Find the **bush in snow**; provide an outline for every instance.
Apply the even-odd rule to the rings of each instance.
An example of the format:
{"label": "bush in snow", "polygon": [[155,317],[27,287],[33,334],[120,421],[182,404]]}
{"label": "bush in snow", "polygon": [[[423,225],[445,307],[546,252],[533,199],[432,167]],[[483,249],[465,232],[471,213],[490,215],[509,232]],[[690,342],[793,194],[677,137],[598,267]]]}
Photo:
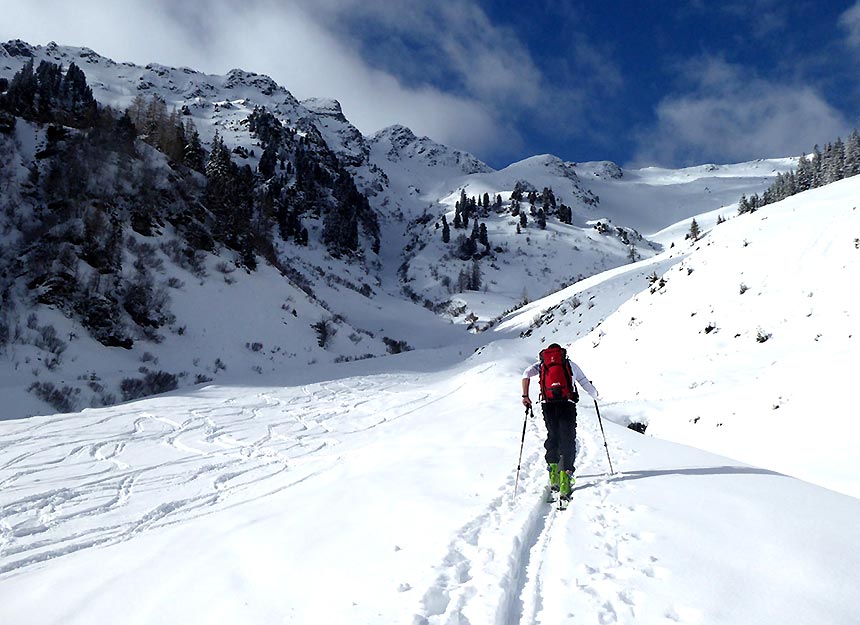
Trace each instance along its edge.
{"label": "bush in snow", "polygon": [[397,354],[402,352],[409,351],[412,349],[405,340],[398,340],[392,339],[388,337],[383,337],[383,341],[385,344],[389,353],[393,354]]}
{"label": "bush in snow", "polygon": [[178,387],[177,376],[163,371],[145,373],[144,378],[127,378],[122,381],[120,386],[123,397],[123,401],[127,401],[174,390]]}
{"label": "bush in snow", "polygon": [[58,412],[63,413],[74,412],[76,409],[76,402],[75,397],[80,393],[80,389],[67,386],[60,388],[55,387],[54,383],[46,382],[34,382],[27,390],[47,403]]}

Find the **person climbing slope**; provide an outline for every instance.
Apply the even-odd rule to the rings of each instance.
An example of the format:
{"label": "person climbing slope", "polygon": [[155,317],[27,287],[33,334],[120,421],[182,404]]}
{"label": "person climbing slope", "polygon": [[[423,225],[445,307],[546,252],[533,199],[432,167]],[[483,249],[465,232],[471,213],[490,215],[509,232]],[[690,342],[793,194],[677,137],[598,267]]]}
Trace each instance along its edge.
{"label": "person climbing slope", "polygon": [[578,393],[576,387],[577,382],[596,402],[599,398],[599,392],[586,377],[581,368],[569,359],[566,350],[555,342],[539,353],[539,359],[522,373],[522,404],[527,407],[533,405],[529,395],[530,377],[539,376],[540,394],[539,398],[547,433],[544,447],[551,488],[559,491],[560,498],[569,499],[575,481],[576,425]]}

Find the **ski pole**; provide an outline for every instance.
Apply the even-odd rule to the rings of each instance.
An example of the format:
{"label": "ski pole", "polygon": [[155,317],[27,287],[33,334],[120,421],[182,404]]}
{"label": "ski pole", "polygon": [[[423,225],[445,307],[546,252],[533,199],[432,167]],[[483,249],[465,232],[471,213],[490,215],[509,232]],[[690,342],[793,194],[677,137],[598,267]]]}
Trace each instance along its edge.
{"label": "ski pole", "polygon": [[523,449],[528,417],[531,406],[526,406],[525,413],[519,455],[515,482],[514,499],[516,496],[517,490],[519,477],[521,466],[521,461]]}
{"label": "ski pole", "polygon": [[596,399],[594,402],[595,408],[600,426],[601,431],[604,441],[604,445],[605,447],[611,475],[614,475],[614,471],[612,465],[604,430],[600,414],[598,404]]}

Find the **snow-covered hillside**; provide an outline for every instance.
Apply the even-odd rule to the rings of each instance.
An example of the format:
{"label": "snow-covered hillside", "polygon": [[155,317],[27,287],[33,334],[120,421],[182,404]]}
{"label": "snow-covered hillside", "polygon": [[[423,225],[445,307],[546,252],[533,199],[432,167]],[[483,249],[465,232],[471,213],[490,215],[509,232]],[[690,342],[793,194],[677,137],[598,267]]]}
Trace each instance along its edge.
{"label": "snow-covered hillside", "polygon": [[[145,262],[165,303],[165,318],[174,318],[162,340],[147,330],[128,352],[103,346],[67,311],[33,302],[34,293],[11,296],[0,320],[11,339],[0,358],[0,382],[7,394],[2,418],[103,404],[123,398],[119,384],[164,372],[184,387],[211,378],[224,382],[253,373],[296,371],[316,362],[329,363],[446,343],[431,337],[465,334],[464,328],[482,329],[516,306],[551,293],[579,279],[650,256],[684,237],[683,227],[651,235],[680,219],[714,208],[731,215],[740,194],[761,192],[775,175],[790,166],[791,159],[686,169],[625,171],[612,163],[566,163],[550,155],[537,156],[495,171],[473,156],[394,125],[366,138],[348,121],[336,100],[298,100],[268,77],[237,69],[222,77],[155,64],[142,67],[110,60],[89,49],[11,41],[0,46],[0,78],[10,78],[29,61],[80,66],[97,101],[118,110],[158,99],[197,129],[205,149],[218,134],[238,164],[257,171],[264,152],[259,131],[252,131],[251,114],[263,107],[299,142],[312,139],[322,159],[334,154],[368,198],[378,217],[379,250],[372,249],[373,232],[365,232],[357,256],[333,257],[322,242],[326,225],[318,215],[304,215],[299,225],[310,233],[306,247],[275,236],[273,253],[281,260],[277,272],[261,259],[260,270],[247,273],[228,249],[203,252],[192,271],[179,254],[186,244],[171,224],[149,235],[125,231],[135,246],[119,256],[125,280],[131,279],[133,262]],[[44,125],[19,119],[12,136],[1,135],[7,207],[28,204],[38,213],[39,201],[26,198],[45,158],[54,149]],[[442,241],[441,218],[452,224],[456,201],[463,195],[500,197],[501,205],[476,217],[486,228],[489,246],[476,255],[463,249],[461,236],[471,240],[471,228],[453,231],[449,244]],[[172,206],[187,195],[167,157],[138,140],[141,161],[133,171]],[[549,190],[571,209],[570,225],[549,214],[545,230],[536,225],[536,211],[524,200],[520,215],[513,215],[511,196],[517,189]],[[25,217],[18,215],[3,224],[5,241],[11,241]],[[104,170],[115,178],[115,166],[108,162]],[[100,179],[89,181],[89,187],[105,187]],[[74,249],[76,239],[58,242]],[[529,224],[517,228],[521,213]]]}
{"label": "snow-covered hillside", "polygon": [[[103,622],[121,617],[128,623],[409,623],[435,625],[462,623],[820,623],[852,625],[856,622],[856,580],[860,574],[860,472],[850,384],[860,255],[855,204],[858,181],[852,178],[717,225],[700,240],[587,279],[517,311],[486,333],[437,340],[449,346],[279,375],[263,374],[238,385],[217,385],[108,408],[4,422],[0,433],[0,609],[4,622],[44,625]],[[563,342],[599,390],[607,447],[592,402],[579,403],[577,481],[572,506],[562,513],[546,503],[542,422],[523,419],[519,374],[552,339]],[[624,427],[633,419],[649,422],[645,437]],[[525,434],[517,495],[513,490],[523,425]],[[721,453],[716,455],[662,439],[684,440]]]}
{"label": "snow-covered hillside", "polygon": [[634,290],[642,289],[597,328],[583,327],[571,302],[592,303],[586,288],[591,280],[556,294],[551,301],[557,307],[533,324],[535,305],[501,326],[528,329],[543,340],[578,340],[576,347],[591,364],[590,371],[610,402],[606,409],[625,423],[632,421],[648,424],[649,433],[728,455],[860,497],[855,453],[860,445],[860,431],[855,418],[852,378],[857,349],[857,303],[860,299],[860,257],[856,198],[860,192],[860,180],[853,178],[797,195],[749,215],[732,218],[706,232],[697,242],[685,244],[627,271]]}

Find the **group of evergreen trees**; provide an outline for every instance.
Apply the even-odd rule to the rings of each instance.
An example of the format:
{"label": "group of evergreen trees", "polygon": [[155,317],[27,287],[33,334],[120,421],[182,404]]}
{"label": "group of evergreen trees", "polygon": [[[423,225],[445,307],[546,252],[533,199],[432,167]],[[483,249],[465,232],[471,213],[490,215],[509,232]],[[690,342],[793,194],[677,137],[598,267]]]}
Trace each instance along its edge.
{"label": "group of evergreen trees", "polygon": [[801,156],[796,169],[784,174],[778,174],[773,184],[760,196],[756,194],[749,198],[744,195],[740,198],[738,212],[742,214],[755,211],[763,206],[779,201],[801,192],[857,175],[860,171],[860,133],[854,128],[845,143],[840,138],[833,143],[826,144],[823,153],[816,144],[810,159],[805,155]]}
{"label": "group of evergreen trees", "polygon": [[353,177],[326,144],[315,127],[309,124],[302,128],[304,135],[300,136],[295,129],[286,129],[275,116],[262,107],[256,107],[249,119],[249,129],[263,149],[258,170],[262,178],[261,190],[264,204],[275,216],[282,238],[307,244],[308,232],[301,222],[303,217],[321,218],[323,222],[322,237],[330,253],[336,256],[358,252],[360,229],[370,240],[373,251],[378,252],[380,243],[378,220],[367,199],[356,187]]}
{"label": "group of evergreen trees", "polygon": [[[530,185],[518,180],[511,195],[510,214],[520,219],[517,228],[518,233],[528,225],[528,215],[530,214],[540,229],[546,229],[548,215],[556,215],[561,223],[572,224],[572,208],[558,201],[551,188],[544,188],[540,194]],[[441,224],[443,242],[450,242],[452,226],[456,229],[468,229],[470,221],[482,217],[487,217],[491,208],[499,214],[504,210],[501,195],[497,194],[491,206],[489,193],[486,193],[480,198],[466,196],[465,190],[461,190],[460,197],[455,204],[455,213],[452,225],[447,222],[447,218],[443,216]],[[489,243],[481,234],[481,230],[485,231],[485,225],[475,225],[469,240],[482,242],[489,249]],[[469,247],[464,248],[462,236],[458,240],[459,256],[467,256]],[[528,213],[520,206],[523,201],[527,201],[529,205]]]}
{"label": "group of evergreen trees", "polygon": [[[471,219],[482,217],[486,218],[489,214],[491,207],[489,194],[485,192],[481,198],[471,197],[467,197],[464,189],[462,189],[459,200],[455,202],[455,214],[452,225],[456,229],[468,229],[469,225]],[[500,212],[502,208],[502,199],[500,195],[496,195],[493,202],[492,207],[496,212]]]}
{"label": "group of evergreen trees", "polygon": [[[0,83],[0,152],[15,153],[14,129],[18,119],[43,127],[46,144],[29,166],[28,181],[20,186],[10,168],[0,182],[15,191],[0,198],[0,225],[19,231],[0,251],[0,292],[5,312],[14,283],[23,285],[37,302],[54,306],[79,319],[95,339],[106,345],[130,348],[138,336],[158,340],[156,330],[173,322],[166,290],[154,277],[159,268],[158,248],[182,266],[202,276],[202,254],[222,246],[236,251],[235,261],[253,271],[259,254],[276,263],[273,237],[277,236],[307,245],[308,229],[301,224],[305,218],[322,219],[321,238],[333,255],[358,253],[360,227],[378,251],[379,229],[376,216],[352,178],[310,123],[301,135],[264,110],[255,111],[248,121],[254,136],[261,142],[262,152],[257,170],[232,158],[242,150],[231,150],[217,134],[208,155],[187,112],[170,111],[162,98],[137,96],[125,112],[97,105],[83,72],[73,63],[66,69],[44,60],[35,68],[31,60],[13,77]],[[169,224],[179,238],[158,238]],[[122,260],[130,256],[136,260],[127,268]]]}
{"label": "group of evergreen trees", "polygon": [[93,122],[98,112],[98,108],[83,71],[72,62],[64,73],[60,65],[43,61],[34,70],[34,62],[31,58],[21,70],[14,75],[7,85],[5,93],[0,96],[0,108],[14,115],[44,123],[57,123],[73,127],[86,127]]}
{"label": "group of evergreen trees", "polygon": [[518,180],[511,196],[511,215],[520,217],[519,229],[527,227],[528,219],[520,204],[525,200],[529,206],[528,212],[534,219],[540,229],[545,229],[548,216],[555,215],[563,223],[570,225],[572,221],[572,209],[563,203],[558,201],[551,188],[545,187],[539,194],[533,186]]}

